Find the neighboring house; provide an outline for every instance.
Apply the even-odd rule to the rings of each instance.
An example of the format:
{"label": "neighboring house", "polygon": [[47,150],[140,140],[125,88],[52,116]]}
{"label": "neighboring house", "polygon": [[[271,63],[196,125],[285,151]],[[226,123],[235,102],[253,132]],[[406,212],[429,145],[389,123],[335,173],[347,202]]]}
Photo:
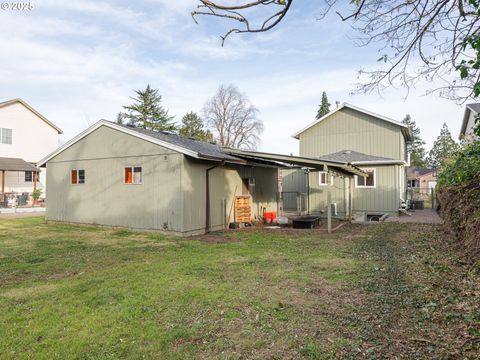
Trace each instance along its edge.
{"label": "neighboring house", "polygon": [[59,135],[63,132],[51,122],[21,99],[14,99],[0,103],[0,169],[1,193],[31,193],[35,187],[44,190],[45,184],[45,172],[39,172],[35,165],[38,161],[53,151],[58,147]]}
{"label": "neighboring house", "polygon": [[351,206],[354,212],[362,212],[368,215],[397,214],[402,201],[406,199],[406,168],[408,161],[406,143],[412,140],[412,134],[408,127],[402,123],[346,103],[344,103],[329,113],[294,134],[294,138],[299,140],[300,156],[311,157],[331,161],[347,162],[358,167],[367,173],[367,177],[355,176],[353,183],[341,178],[332,179],[328,168],[319,172],[283,172],[283,191],[297,191],[307,193],[309,214],[322,214],[326,212],[328,188],[332,194],[334,206],[333,211],[339,217],[346,217],[348,204],[344,197],[347,192],[351,193]]}
{"label": "neighboring house", "polygon": [[429,169],[414,167],[409,167],[407,170],[407,187],[413,189],[417,189],[425,193],[431,191],[431,189],[435,189],[437,182],[437,171],[433,169]]}
{"label": "neighboring house", "polygon": [[103,119],[86,130],[41,161],[39,166],[47,166],[47,221],[96,224],[142,229],[162,230],[180,235],[188,235],[204,233],[209,230],[222,230],[234,219],[232,207],[235,196],[250,195],[252,218],[256,218],[264,211],[277,211],[277,189],[278,167],[248,161],[227,154],[217,145],[181,137],[171,134],[115,124]]}
{"label": "neighboring house", "polygon": [[460,140],[473,136],[474,136],[473,131],[475,124],[475,118],[480,112],[480,103],[466,104],[463,120],[459,137]]}

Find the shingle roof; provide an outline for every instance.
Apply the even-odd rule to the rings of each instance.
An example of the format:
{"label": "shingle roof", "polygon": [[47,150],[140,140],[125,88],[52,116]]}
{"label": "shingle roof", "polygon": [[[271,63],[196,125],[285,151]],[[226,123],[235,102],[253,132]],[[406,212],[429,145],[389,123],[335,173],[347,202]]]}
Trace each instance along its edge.
{"label": "shingle roof", "polygon": [[20,158],[8,158],[0,157],[0,170],[11,171],[38,171],[38,169],[33,165]]}
{"label": "shingle roof", "polygon": [[414,178],[425,175],[429,173],[431,173],[435,170],[428,168],[410,167],[408,167],[407,170],[407,174],[410,178]]}
{"label": "shingle roof", "polygon": [[347,163],[364,162],[373,162],[377,161],[381,162],[386,161],[395,161],[395,159],[385,157],[381,157],[369,155],[362,153],[350,150],[343,150],[338,152],[320,156],[319,159],[327,161],[339,161]]}
{"label": "shingle roof", "polygon": [[218,159],[222,159],[236,161],[241,161],[241,159],[227,154],[223,151],[222,147],[216,144],[196,140],[188,138],[184,138],[174,134],[149,130],[125,125],[120,125],[123,127],[157,139],[198,153],[202,157],[210,157]]}

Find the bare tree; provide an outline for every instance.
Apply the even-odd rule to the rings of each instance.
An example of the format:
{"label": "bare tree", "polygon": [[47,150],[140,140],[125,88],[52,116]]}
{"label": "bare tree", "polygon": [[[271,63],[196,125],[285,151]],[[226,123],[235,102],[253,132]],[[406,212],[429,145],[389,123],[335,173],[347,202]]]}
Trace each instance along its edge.
{"label": "bare tree", "polygon": [[215,139],[220,145],[225,147],[255,149],[260,142],[260,136],[263,131],[263,122],[257,118],[258,110],[254,105],[252,105],[246,95],[240,92],[237,86],[231,85],[221,85],[217,91],[216,95],[206,102],[203,109],[203,115],[208,127],[214,132]]}
{"label": "bare tree", "polygon": [[[480,95],[480,1],[473,0],[351,0],[348,12],[336,11],[342,21],[350,21],[356,34],[354,38],[357,45],[362,46],[378,45],[381,55],[373,70],[361,70],[359,73],[362,80],[355,92],[364,92],[381,91],[386,87],[394,85],[406,86],[407,92],[419,81],[435,82],[435,87],[428,93],[436,93],[441,96],[461,102]],[[226,18],[236,23],[239,27],[232,27],[222,38],[222,44],[228,36],[234,33],[257,32],[268,31],[280,23],[290,9],[294,0],[244,0],[234,5],[227,6],[207,0],[200,0],[199,10],[192,12],[192,16],[205,15]],[[337,0],[323,0],[324,5],[316,18],[321,19],[330,11],[344,2]],[[254,19],[253,10],[264,11],[270,7],[270,13],[262,17],[264,21],[254,27],[249,19]]]}

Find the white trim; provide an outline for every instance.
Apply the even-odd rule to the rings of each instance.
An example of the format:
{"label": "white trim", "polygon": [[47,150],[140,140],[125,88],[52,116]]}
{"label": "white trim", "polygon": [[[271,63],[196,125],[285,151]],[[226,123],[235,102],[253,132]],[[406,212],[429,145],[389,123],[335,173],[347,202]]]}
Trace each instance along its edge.
{"label": "white trim", "polygon": [[356,165],[374,165],[376,164],[381,165],[385,164],[398,165],[407,165],[407,163],[405,161],[401,160],[377,160],[373,161],[357,161],[351,162],[351,164]]}
{"label": "white trim", "polygon": [[196,158],[201,158],[198,153],[184,148],[152,137],[124,127],[113,123],[109,121],[105,120],[101,120],[96,123],[82,132],[76,136],[59,148],[38,162],[36,166],[40,167],[59,154],[74,144],[88,135],[102,126],[106,126],[110,128],[114,129],[133,136],[158,145],[177,152]]}
{"label": "white trim", "polygon": [[0,108],[8,106],[16,103],[20,103],[21,104],[33,113],[50,126],[55,129],[58,133],[59,134],[63,134],[63,131],[37,111],[23,100],[19,98],[18,98],[6,101],[0,103]]}
{"label": "white trim", "polygon": [[[327,186],[329,185],[328,178],[328,171],[318,171],[318,185],[321,186]],[[322,183],[321,180],[321,175],[324,174],[325,174],[325,180],[327,181],[326,183]]]}
{"label": "white trim", "polygon": [[[375,168],[360,168],[364,171],[369,171],[373,170],[373,174],[374,184],[373,186],[362,185],[358,185],[358,180],[357,182],[358,177],[359,176],[355,175],[355,188],[365,188],[369,189],[372,188],[376,188],[377,184],[377,180],[376,173],[377,169]],[[366,183],[366,177],[364,177],[365,179],[365,185]]]}
{"label": "white trim", "polygon": [[346,107],[366,114],[388,122],[407,129],[409,128],[406,125],[393,119],[375,113],[358,107],[345,102],[338,107],[334,110],[328,113],[319,119],[316,120],[300,130],[293,134],[292,137],[298,139],[300,134],[310,128],[319,123],[328,117],[334,114],[340,110]]}
{"label": "white trim", "polygon": [[[79,185],[84,185],[86,182],[86,173],[85,169],[80,169],[76,168],[78,169],[72,169],[69,171],[70,175],[70,185],[74,186]],[[79,171],[84,171],[84,180],[81,184],[81,182],[79,182]],[[72,172],[75,171],[77,175],[77,181],[76,183],[72,183]]]}
{"label": "white trim", "polygon": [[[143,185],[143,166],[134,165],[132,166],[124,166],[123,181],[125,186],[126,185]],[[134,182],[134,169],[136,168],[140,168],[141,170],[141,182],[137,183]],[[127,183],[125,180],[125,170],[128,168],[130,168],[132,172],[132,183]]]}

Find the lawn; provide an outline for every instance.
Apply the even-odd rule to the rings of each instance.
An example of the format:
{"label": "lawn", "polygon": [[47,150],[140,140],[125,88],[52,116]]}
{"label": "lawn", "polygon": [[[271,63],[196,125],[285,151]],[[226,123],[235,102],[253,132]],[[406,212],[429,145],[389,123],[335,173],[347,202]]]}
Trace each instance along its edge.
{"label": "lawn", "polygon": [[367,227],[348,225],[331,235],[315,232],[241,230],[214,242],[211,238],[183,239],[152,233],[137,233],[124,230],[45,223],[41,217],[0,221],[0,358],[70,359],[141,358],[214,358],[229,359],[252,358],[374,358],[399,356],[405,358],[475,358],[480,352],[479,267],[463,263],[439,240],[446,235],[434,226],[392,223]]}

